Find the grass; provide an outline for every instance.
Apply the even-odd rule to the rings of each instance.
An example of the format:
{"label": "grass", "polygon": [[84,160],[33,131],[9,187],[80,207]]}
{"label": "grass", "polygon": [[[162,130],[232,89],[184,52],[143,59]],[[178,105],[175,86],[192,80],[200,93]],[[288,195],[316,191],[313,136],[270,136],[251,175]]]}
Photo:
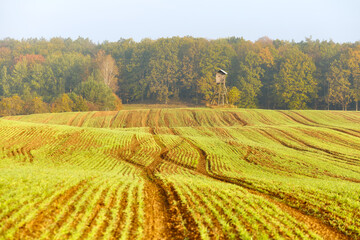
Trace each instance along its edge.
{"label": "grass", "polygon": [[[358,221],[360,209],[360,114],[356,112],[324,111],[280,111],[266,110],[190,108],[142,109],[135,107],[116,112],[65,113],[4,117],[0,121],[0,239],[24,238],[33,239],[93,239],[98,238],[145,239],[156,236],[211,239],[218,237],[234,239],[314,239],[328,238],[327,232],[354,239],[360,239],[360,225]],[[146,188],[148,181],[154,181],[157,190],[152,193],[160,195],[156,214],[149,214],[153,197]],[[293,211],[320,221],[320,229],[294,216]],[[160,216],[169,223],[157,230],[152,226],[154,219]],[[292,212],[280,206],[291,206]],[[176,212],[176,219],[170,216]]]}

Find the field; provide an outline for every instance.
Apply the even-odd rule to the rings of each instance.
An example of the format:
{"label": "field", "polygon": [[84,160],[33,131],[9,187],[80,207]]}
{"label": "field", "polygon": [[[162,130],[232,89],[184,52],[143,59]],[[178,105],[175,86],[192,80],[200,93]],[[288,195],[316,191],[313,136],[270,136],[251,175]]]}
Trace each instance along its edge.
{"label": "field", "polygon": [[137,109],[114,112],[93,112],[46,114],[4,117],[0,119],[0,239],[360,239],[360,113],[335,111],[288,111],[229,109],[168,108],[164,109]]}

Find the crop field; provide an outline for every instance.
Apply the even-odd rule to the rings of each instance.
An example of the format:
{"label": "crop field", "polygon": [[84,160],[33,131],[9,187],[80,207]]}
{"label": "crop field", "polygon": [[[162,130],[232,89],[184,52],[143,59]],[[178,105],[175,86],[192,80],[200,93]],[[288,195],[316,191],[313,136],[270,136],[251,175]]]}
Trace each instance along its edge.
{"label": "crop field", "polygon": [[118,112],[81,112],[41,114],[0,118],[0,239],[360,239],[360,113],[354,112],[304,110],[298,111],[230,109],[169,108],[122,110]]}

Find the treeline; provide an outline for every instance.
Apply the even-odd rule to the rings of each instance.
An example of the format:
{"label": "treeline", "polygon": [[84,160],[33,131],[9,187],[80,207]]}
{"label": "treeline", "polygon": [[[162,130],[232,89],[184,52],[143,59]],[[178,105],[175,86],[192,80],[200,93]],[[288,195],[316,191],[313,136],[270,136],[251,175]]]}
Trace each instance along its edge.
{"label": "treeline", "polygon": [[[213,40],[188,37],[174,37],[155,40],[145,39],[138,43],[130,39],[122,39],[117,42],[106,42],[96,44],[87,39],[79,38],[75,40],[61,38],[16,40],[6,39],[0,40],[0,111],[15,109],[7,106],[15,103],[15,99],[22,101],[21,113],[31,113],[39,111],[55,111],[112,110],[120,107],[120,97],[123,103],[167,103],[171,101],[177,101],[202,104],[210,99],[216,86],[214,76],[217,69],[221,68],[228,72],[227,83],[230,93],[230,101],[240,107],[253,108],[286,109],[357,109],[360,96],[360,42],[339,44],[329,41],[323,41],[308,39],[298,43],[271,39],[264,37],[255,42],[247,41],[242,38],[232,38]],[[43,107],[35,107],[36,103]]]}

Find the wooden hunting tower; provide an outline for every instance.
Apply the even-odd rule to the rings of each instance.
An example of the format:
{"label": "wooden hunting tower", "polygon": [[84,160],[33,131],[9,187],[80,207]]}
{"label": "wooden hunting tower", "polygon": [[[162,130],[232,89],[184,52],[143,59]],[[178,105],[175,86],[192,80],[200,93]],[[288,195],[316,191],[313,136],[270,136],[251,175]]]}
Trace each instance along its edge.
{"label": "wooden hunting tower", "polygon": [[220,105],[220,104],[225,105],[223,104],[228,104],[228,99],[227,90],[225,82],[226,82],[226,78],[227,72],[225,72],[225,71],[221,69],[216,72],[216,85],[217,83],[216,89],[211,101],[211,104],[215,104]]}

